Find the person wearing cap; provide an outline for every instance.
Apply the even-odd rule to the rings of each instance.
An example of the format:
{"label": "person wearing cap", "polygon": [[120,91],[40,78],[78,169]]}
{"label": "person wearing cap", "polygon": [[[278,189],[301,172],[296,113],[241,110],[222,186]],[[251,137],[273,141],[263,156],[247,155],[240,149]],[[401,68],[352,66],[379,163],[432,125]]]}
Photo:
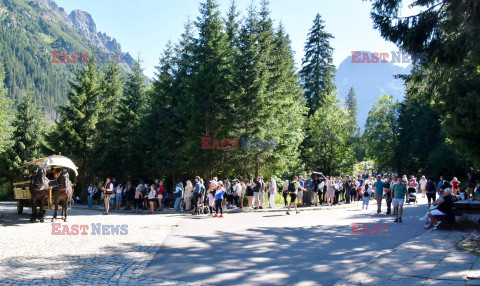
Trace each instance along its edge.
{"label": "person wearing cap", "polygon": [[175,200],[174,207],[174,212],[179,213],[180,213],[181,209],[181,206],[184,189],[183,188],[183,184],[184,183],[181,182],[177,183],[174,193]]}
{"label": "person wearing cap", "polygon": [[406,197],[408,200],[408,194],[406,186],[407,181],[404,177],[404,179],[398,178],[397,180],[397,184],[393,186],[393,192],[394,196],[392,201],[394,206],[396,218],[393,222],[402,222],[403,207]]}
{"label": "person wearing cap", "polygon": [[452,210],[453,206],[453,202],[452,193],[450,188],[445,188],[444,191],[443,198],[437,202],[433,203],[438,207],[434,209],[429,211],[427,215],[430,220],[430,221],[429,225],[425,227],[425,229],[429,229],[433,227],[434,225],[436,229],[440,223],[439,216],[445,216],[450,214]]}
{"label": "person wearing cap", "polygon": [[384,183],[381,179],[381,175],[377,175],[376,181],[377,182],[373,183],[373,188],[375,192],[375,197],[377,204],[377,214],[380,214],[381,212],[381,207],[384,189]]}

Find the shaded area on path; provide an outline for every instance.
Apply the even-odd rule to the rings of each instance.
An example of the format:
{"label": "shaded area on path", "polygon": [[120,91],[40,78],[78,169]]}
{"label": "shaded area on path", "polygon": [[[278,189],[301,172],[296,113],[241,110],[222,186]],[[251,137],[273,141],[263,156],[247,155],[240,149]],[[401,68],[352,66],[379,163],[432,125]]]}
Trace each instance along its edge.
{"label": "shaded area on path", "polygon": [[[379,215],[374,213],[374,205],[368,212],[356,209],[303,212],[298,215],[246,214],[228,215],[223,219],[206,218],[186,219],[182,220],[178,228],[174,229],[166,239],[157,254],[144,272],[143,276],[221,285],[331,285],[345,276],[363,263],[367,262],[387,249],[392,249],[404,242],[410,240],[423,233],[422,223],[417,218],[425,213],[426,205],[411,205],[406,208],[403,224],[393,223],[393,216]],[[351,223],[376,223],[389,225],[388,235],[351,235]]]}

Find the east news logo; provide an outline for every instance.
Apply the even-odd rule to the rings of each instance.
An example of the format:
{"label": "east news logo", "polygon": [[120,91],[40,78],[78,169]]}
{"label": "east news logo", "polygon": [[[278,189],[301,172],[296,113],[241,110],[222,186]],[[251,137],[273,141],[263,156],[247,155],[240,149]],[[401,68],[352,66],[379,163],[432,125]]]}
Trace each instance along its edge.
{"label": "east news logo", "polygon": [[51,223],[52,230],[51,235],[128,235],[128,224],[118,225],[107,225],[99,223],[83,224],[72,224],[72,225],[57,223]]}

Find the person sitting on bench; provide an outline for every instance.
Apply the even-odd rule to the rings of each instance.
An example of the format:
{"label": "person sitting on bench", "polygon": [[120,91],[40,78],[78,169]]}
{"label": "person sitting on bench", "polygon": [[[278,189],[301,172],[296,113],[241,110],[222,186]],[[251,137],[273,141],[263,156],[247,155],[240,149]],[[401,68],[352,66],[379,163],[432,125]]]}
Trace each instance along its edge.
{"label": "person sitting on bench", "polygon": [[430,219],[430,221],[429,225],[424,228],[429,229],[434,226],[435,226],[436,229],[442,220],[441,218],[450,215],[453,207],[453,199],[451,194],[451,190],[452,189],[448,188],[444,190],[443,198],[437,203],[436,203],[438,207],[437,208],[432,210],[427,214]]}

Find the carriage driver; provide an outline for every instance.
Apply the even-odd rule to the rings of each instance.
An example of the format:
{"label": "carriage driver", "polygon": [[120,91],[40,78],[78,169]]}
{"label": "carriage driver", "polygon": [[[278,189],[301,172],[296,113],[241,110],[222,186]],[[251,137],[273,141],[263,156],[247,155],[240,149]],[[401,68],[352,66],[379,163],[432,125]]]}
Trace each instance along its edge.
{"label": "carriage driver", "polygon": [[105,210],[104,215],[108,215],[109,210],[110,198],[111,195],[114,191],[113,183],[111,183],[111,178],[107,177],[105,186],[102,189],[104,193],[104,198]]}

